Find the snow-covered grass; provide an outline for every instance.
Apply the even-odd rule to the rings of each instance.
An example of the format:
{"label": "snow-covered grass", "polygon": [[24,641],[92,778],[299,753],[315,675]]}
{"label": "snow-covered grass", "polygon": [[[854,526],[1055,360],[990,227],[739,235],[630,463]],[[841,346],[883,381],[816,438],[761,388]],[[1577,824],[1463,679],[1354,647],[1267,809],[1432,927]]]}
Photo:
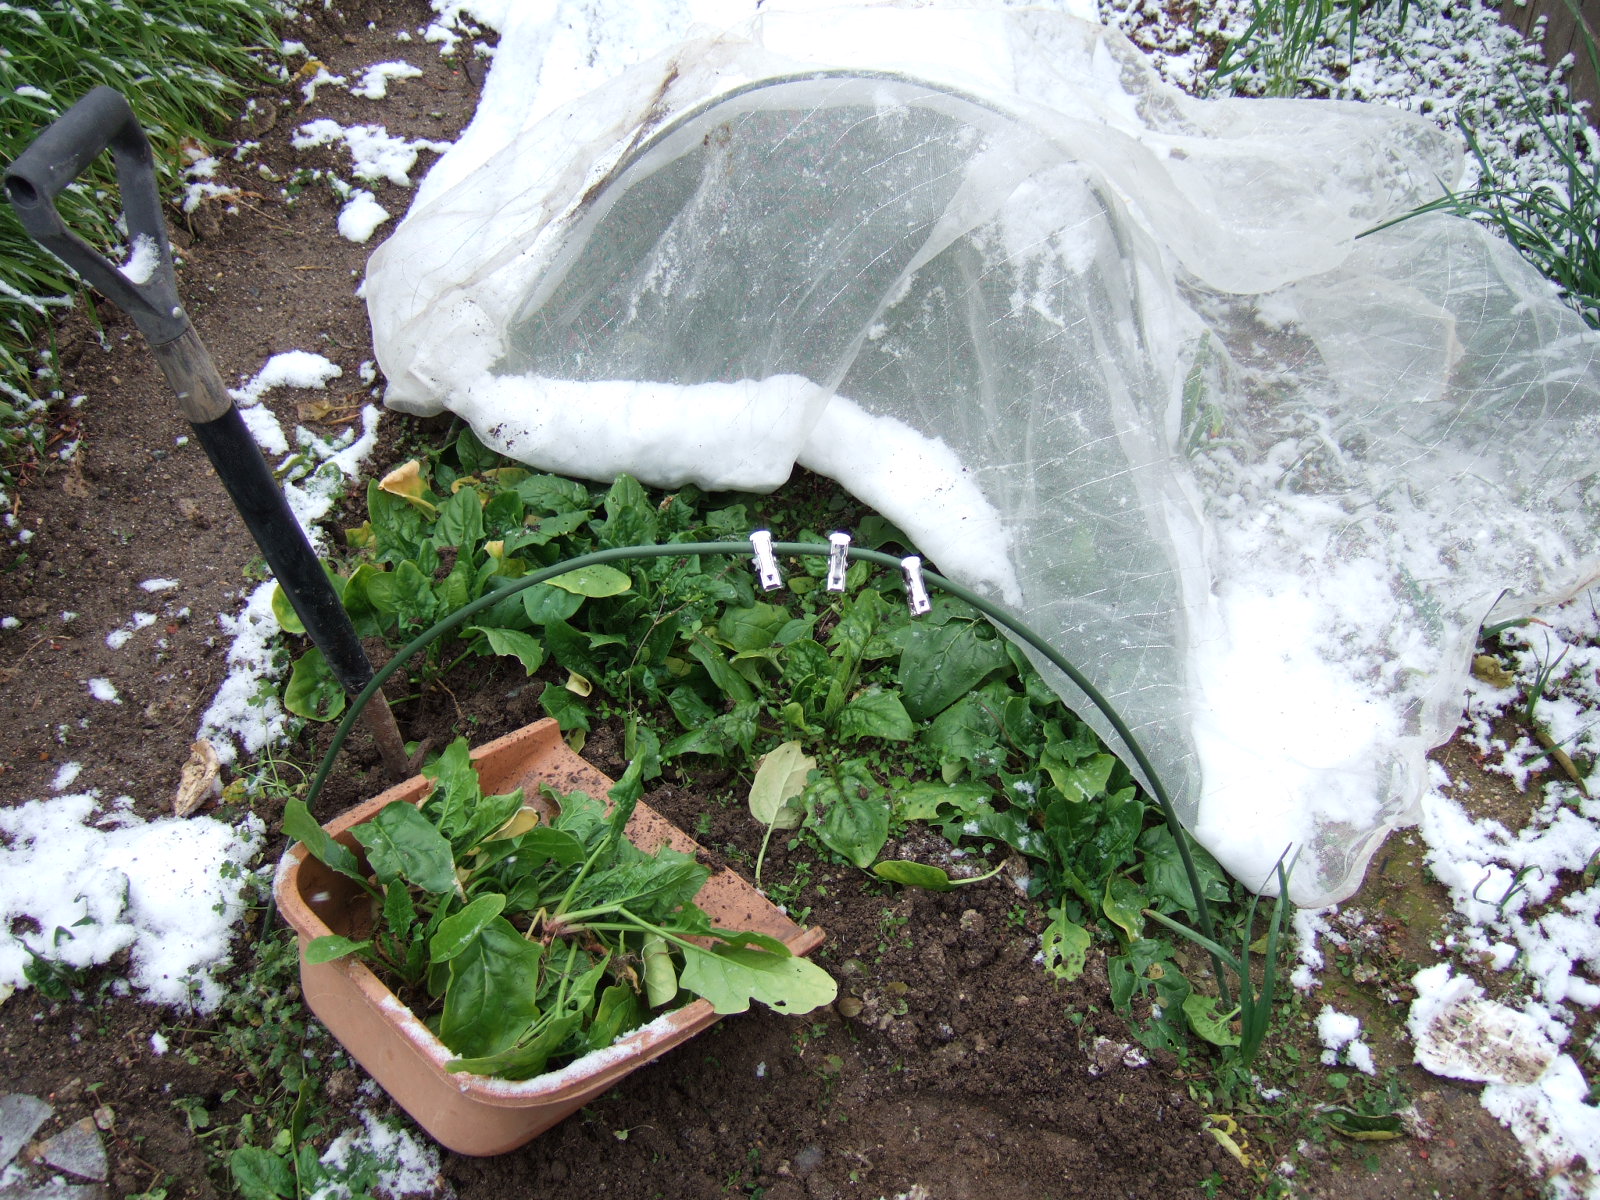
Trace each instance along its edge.
{"label": "snow-covered grass", "polygon": [[[1373,5],[1359,17],[1352,46],[1345,6],[1262,3],[1258,9],[1320,9],[1331,19],[1319,37],[1303,29],[1294,38],[1264,26],[1248,50],[1241,43],[1259,6],[1252,0],[1225,0],[1205,5],[1190,22],[1176,8],[1125,0],[1102,0],[1102,16],[1146,50],[1164,78],[1190,93],[1281,94],[1383,104],[1421,115],[1471,140],[1467,177],[1446,210],[1478,217],[1506,234],[1543,273],[1558,282],[1591,324],[1600,323],[1600,146],[1588,112],[1573,106],[1563,82],[1563,68],[1546,66],[1540,48],[1500,21],[1499,5],[1483,1],[1410,0]],[[1219,81],[1213,74],[1220,45],[1231,44],[1236,68]]]}
{"label": "snow-covered grass", "polygon": [[[1544,785],[1519,829],[1473,814],[1474,798],[1437,766],[1420,823],[1430,872],[1448,888],[1460,928],[1439,934],[1440,963],[1417,974],[1410,1023],[1419,1063],[1443,1075],[1487,1081],[1483,1105],[1512,1129],[1555,1195],[1599,1195],[1600,1113],[1591,1100],[1600,1081],[1597,1034],[1573,1045],[1573,1029],[1600,1004],[1600,804],[1583,790],[1600,784],[1600,771]],[[1478,151],[1475,183],[1509,191],[1568,192],[1573,148],[1584,158],[1590,189],[1600,160],[1593,132],[1570,108],[1558,78],[1487,3],[1416,0],[1362,14],[1352,54],[1341,9],[1334,29],[1300,56],[1295,93],[1391,105],[1470,132]],[[1483,661],[1466,703],[1464,738],[1484,756],[1485,766],[1526,789],[1534,773],[1551,766],[1553,745],[1574,761],[1594,765],[1600,745],[1600,625],[1592,592],[1534,622],[1499,631],[1499,664]],[[1206,90],[1218,40],[1242,34],[1255,8],[1249,0],[1207,4],[1195,27],[1173,17],[1169,6],[1102,0],[1103,19],[1128,31],[1169,81],[1194,93]],[[1315,1023],[1327,1058],[1369,1070],[1371,1054],[1359,1038],[1357,1020],[1324,1005]],[[1303,990],[1315,989],[1323,963],[1317,937],[1331,933],[1331,911],[1297,914],[1300,961],[1293,981]],[[1278,56],[1268,53],[1244,66],[1227,82],[1246,95],[1268,91]],[[1509,995],[1505,1003],[1484,998],[1485,984]]]}

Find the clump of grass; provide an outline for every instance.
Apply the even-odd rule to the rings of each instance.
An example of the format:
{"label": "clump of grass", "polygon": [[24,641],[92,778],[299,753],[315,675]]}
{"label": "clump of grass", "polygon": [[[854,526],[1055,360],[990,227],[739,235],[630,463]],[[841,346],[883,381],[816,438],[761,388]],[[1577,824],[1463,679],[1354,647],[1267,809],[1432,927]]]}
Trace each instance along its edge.
{"label": "clump of grass", "polygon": [[[1526,185],[1510,184],[1486,153],[1475,131],[1463,119],[1459,126],[1480,169],[1476,186],[1446,195],[1406,216],[1442,211],[1482,221],[1495,227],[1520,254],[1561,289],[1564,298],[1592,327],[1600,328],[1600,139],[1576,109],[1548,115],[1526,95],[1526,117],[1560,168],[1562,177]],[[1595,57],[1596,45],[1584,30],[1590,56]]]}
{"label": "clump of grass", "polygon": [[[234,114],[238,97],[267,74],[255,55],[278,42],[273,29],[283,10],[272,0],[57,0],[36,6],[0,6],[0,162],[11,163],[43,128],[96,85],[111,85],[125,95],[154,143],[163,189],[175,190],[180,178],[179,146],[187,139],[206,141],[208,133]],[[70,307],[80,286],[70,272],[26,237],[9,206],[0,203],[0,504],[19,465],[42,450],[45,406],[52,371],[48,363],[36,376],[31,348],[61,308]],[[116,244],[114,182],[109,166],[101,166],[63,194],[58,205],[68,225],[104,248]]]}
{"label": "clump of grass", "polygon": [[1331,43],[1342,33],[1347,37],[1352,57],[1361,20],[1396,6],[1401,27],[1404,23],[1410,0],[1255,0],[1250,22],[1238,39],[1229,41],[1213,72],[1208,90],[1229,90],[1242,75],[1256,78],[1264,95],[1280,97],[1295,95],[1303,81],[1306,66],[1314,52]]}
{"label": "clump of grass", "polygon": [[[1538,66],[1533,49],[1492,93],[1463,96],[1454,117],[1476,163],[1476,181],[1398,219],[1441,210],[1493,226],[1539,271],[1558,286],[1569,303],[1594,327],[1600,326],[1600,139],[1582,109],[1575,107],[1554,73]],[[1411,0],[1256,0],[1246,31],[1226,47],[1210,80],[1210,91],[1248,91],[1283,97],[1331,87],[1326,50],[1346,40],[1353,60],[1358,32],[1363,28],[1386,45],[1385,54],[1404,55],[1404,43],[1389,41],[1404,31]],[[1580,19],[1578,29],[1588,61],[1600,71],[1600,57],[1590,27]]]}
{"label": "clump of grass", "polygon": [[[1252,952],[1257,943],[1254,933],[1255,916],[1260,896],[1252,894],[1240,924],[1239,950],[1236,955],[1217,942],[1156,911],[1147,909],[1143,914],[1211,953],[1234,973],[1239,990],[1237,1007],[1212,1023],[1218,1026],[1204,1037],[1232,1051],[1233,1060],[1247,1068],[1260,1053],[1268,1033],[1276,1001],[1278,960],[1288,913],[1292,906],[1289,897],[1289,871],[1281,855],[1274,868],[1279,889],[1265,936],[1259,942],[1263,951],[1259,986],[1252,970]],[[1221,1023],[1238,1018],[1238,1034],[1229,1033]]]}

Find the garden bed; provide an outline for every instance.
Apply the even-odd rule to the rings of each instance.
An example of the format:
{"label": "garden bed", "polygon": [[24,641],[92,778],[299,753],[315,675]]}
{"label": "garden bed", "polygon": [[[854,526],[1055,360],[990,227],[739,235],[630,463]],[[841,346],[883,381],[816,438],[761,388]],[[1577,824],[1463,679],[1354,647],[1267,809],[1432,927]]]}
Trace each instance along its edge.
{"label": "garden bed", "polygon": [[[1070,984],[1053,979],[1034,962],[1047,916],[1017,888],[1010,874],[944,895],[891,887],[779,837],[767,852],[763,881],[771,895],[829,931],[820,961],[839,979],[842,1000],[823,1016],[790,1020],[762,1011],[730,1018],[513,1155],[491,1160],[422,1156],[400,1190],[419,1195],[490,1198],[544,1195],[563,1186],[612,1197],[1051,1196],[1261,1195],[1278,1161],[1292,1159],[1297,1194],[1335,1197],[1535,1194],[1517,1142],[1478,1106],[1477,1089],[1415,1069],[1401,1023],[1411,975],[1446,930],[1450,904],[1404,840],[1380,855],[1361,906],[1394,936],[1333,952],[1323,994],[1294,1003],[1263,1067],[1289,1093],[1236,1112],[1247,1171],[1208,1130],[1211,1058],[1146,1050],[1112,1008],[1103,949]],[[29,471],[0,560],[0,614],[16,619],[0,636],[0,786],[13,803],[92,790],[144,820],[166,815],[200,717],[228,672],[229,619],[259,577],[252,546],[130,323],[102,305],[95,322],[80,311],[56,335],[64,395],[50,454]],[[297,1005],[290,940],[257,910],[242,922],[228,1002],[195,1016],[118,994],[128,955],[79,977],[66,974],[0,1002],[0,1052],[10,1089],[49,1100],[53,1131],[102,1111],[114,1195],[172,1199],[229,1193],[228,1156],[240,1145],[327,1153],[339,1133],[329,1101],[409,1128]],[[184,301],[230,384],[282,351],[314,350],[343,369],[327,390],[279,388],[264,401],[283,422],[331,431],[358,422],[370,339],[356,285],[370,249],[338,236],[341,202],[313,170],[350,171],[343,149],[292,146],[293,131],[315,118],[378,123],[410,139],[450,140],[473,111],[482,63],[441,57],[419,34],[434,18],[425,4],[386,0],[326,13],[290,32],[329,73],[356,80],[369,64],[404,57],[424,74],[392,83],[382,103],[327,85],[303,105],[305,77],[236,133],[261,145],[242,161],[220,160],[217,179],[237,192],[179,219]],[[443,744],[456,732],[482,743],[543,714],[515,659],[462,669],[399,711],[406,736]],[[749,876],[764,833],[743,807],[748,782],[723,770],[669,769],[645,799],[735,869]],[[283,799],[320,752],[316,733],[274,748],[279,766],[259,766],[203,815],[264,821],[263,862],[276,861]],[[1380,1077],[1334,1083],[1311,1023],[1324,1000],[1364,1015]],[[1417,1112],[1397,1141],[1348,1141],[1315,1117],[1317,1103],[1374,1104],[1388,1079]],[[449,427],[385,415],[368,469],[378,474],[444,438]],[[374,753],[358,743],[320,801],[324,817],[382,788]],[[827,487],[803,478],[773,500],[775,517],[802,513],[819,526],[849,515]],[[1495,788],[1460,742],[1444,755],[1453,776],[1512,811],[1538,808],[1540,773],[1527,794]],[[584,756],[614,778],[626,767],[619,719],[591,729]],[[359,1154],[317,1169],[363,1186],[377,1177]],[[398,218],[410,194],[390,183],[375,194]],[[927,843],[886,847],[885,857],[926,858]],[[357,496],[334,528],[362,519]]]}

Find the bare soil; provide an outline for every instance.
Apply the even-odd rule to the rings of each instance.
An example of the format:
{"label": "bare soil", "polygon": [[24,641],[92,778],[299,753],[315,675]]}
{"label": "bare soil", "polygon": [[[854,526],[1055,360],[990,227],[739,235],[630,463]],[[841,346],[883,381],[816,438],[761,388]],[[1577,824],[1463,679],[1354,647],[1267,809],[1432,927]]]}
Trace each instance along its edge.
{"label": "bare soil", "polygon": [[[1055,983],[1033,963],[1041,917],[1004,878],[946,895],[894,890],[777,845],[765,870],[829,935],[820,959],[840,978],[842,1003],[807,1019],[757,1012],[727,1020],[517,1153],[483,1161],[446,1154],[435,1194],[483,1200],[563,1194],[645,1197],[1137,1197],[1265,1195],[1270,1180],[1224,1153],[1191,1092],[1204,1067],[1130,1051],[1137,1043],[1110,1005],[1102,953],[1074,984]],[[185,425],[152,358],[126,318],[104,303],[66,319],[55,334],[69,405],[57,406],[54,449],[77,441],[70,461],[51,454],[30,467],[0,559],[0,612],[21,622],[0,634],[0,804],[46,797],[63,762],[83,764],[75,787],[131,797],[141,816],[166,814],[201,713],[223,677],[227,640],[218,627],[260,576],[255,547]],[[313,117],[384,124],[391,134],[449,140],[473,113],[483,64],[440,59],[433,45],[395,43],[396,29],[420,30],[433,16],[421,0],[374,0],[288,30],[336,75],[402,56],[425,71],[376,104],[326,86],[304,107],[297,90],[262,94],[268,114],[233,133],[262,143],[250,162],[223,167],[240,197],[172,217],[186,306],[229,382],[249,377],[276,351],[312,349],[344,368],[332,397],[350,413],[366,396],[358,370],[373,355],[364,307],[354,293],[369,250],[337,236],[338,200],[324,187],[305,188],[291,204],[255,165],[288,179],[299,168],[349,168],[338,152],[291,148],[291,131]],[[231,1193],[219,1160],[249,1109],[243,1098],[275,1082],[249,1078],[210,1020],[106,995],[114,962],[77,1002],[54,1003],[25,990],[0,1005],[0,1092],[27,1091],[57,1106],[46,1135],[109,1105],[110,1196],[162,1189],[169,1200]],[[1378,1144],[1307,1138],[1289,1192],[1310,1197],[1534,1195],[1515,1142],[1477,1106],[1474,1090],[1408,1068],[1405,1045],[1373,1038],[1380,1064],[1403,1069],[1425,1136]],[[539,716],[523,680],[501,670],[399,708],[407,737],[490,737]],[[673,777],[648,801],[748,873],[760,833],[728,798],[733,780]],[[1391,858],[1380,854],[1374,905],[1395,897],[1394,946],[1367,1008],[1404,1011],[1404,963],[1421,961],[1436,912],[1414,906],[1421,865],[1385,889]],[[322,804],[327,814],[383,786],[371,746],[356,743]],[[401,460],[405,443],[442,437],[445,428],[387,414],[375,471]],[[1239,1112],[1245,1140],[1270,1165],[1302,1132]],[[621,773],[616,730],[597,730],[585,752],[605,772]],[[291,426],[299,404],[329,395],[278,391],[267,402]],[[159,618],[114,650],[105,639],[139,610]],[[359,1072],[330,1072],[328,1095],[353,1097]],[[410,196],[386,184],[377,196],[398,218]],[[97,677],[113,682],[121,702],[96,701],[87,687]],[[249,966],[260,921],[250,922],[237,952]],[[313,762],[320,752],[311,734],[289,754]],[[176,590],[148,594],[140,581],[176,578]],[[184,1113],[197,1100],[210,1114],[202,1128]],[[157,1057],[149,1040],[159,1030],[173,1048]]]}

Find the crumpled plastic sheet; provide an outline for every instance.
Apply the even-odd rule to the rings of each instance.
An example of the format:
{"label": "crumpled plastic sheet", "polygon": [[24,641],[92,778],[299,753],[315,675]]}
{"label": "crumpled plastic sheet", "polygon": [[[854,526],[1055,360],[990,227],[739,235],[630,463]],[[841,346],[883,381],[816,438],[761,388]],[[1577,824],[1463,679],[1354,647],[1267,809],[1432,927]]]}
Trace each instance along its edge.
{"label": "crumpled plastic sheet", "polygon": [[[1359,236],[1439,194],[1461,171],[1457,139],[1398,111],[1335,102],[1190,99],[1164,85],[1120,34],[1055,12],[868,9],[765,14],[737,31],[685,42],[553,112],[491,77],[497,106],[442,164],[368,270],[367,295],[390,406],[417,414],[457,411],[489,445],[540,468],[601,480],[625,471],[655,485],[774,490],[798,464],[832,477],[906,530],[941,571],[1000,600],[1086,671],[1134,729],[1195,835],[1247,886],[1266,888],[1280,853],[1297,853],[1290,888],[1296,903],[1320,906],[1350,895],[1383,835],[1412,818],[1427,780],[1425,754],[1455,728],[1477,628],[1574,595],[1595,578],[1600,342],[1513,251],[1472,223],[1438,214]],[[1114,734],[1068,680],[1045,671],[1060,694],[1119,749]],[[516,30],[504,30],[495,74],[516,69]]]}

